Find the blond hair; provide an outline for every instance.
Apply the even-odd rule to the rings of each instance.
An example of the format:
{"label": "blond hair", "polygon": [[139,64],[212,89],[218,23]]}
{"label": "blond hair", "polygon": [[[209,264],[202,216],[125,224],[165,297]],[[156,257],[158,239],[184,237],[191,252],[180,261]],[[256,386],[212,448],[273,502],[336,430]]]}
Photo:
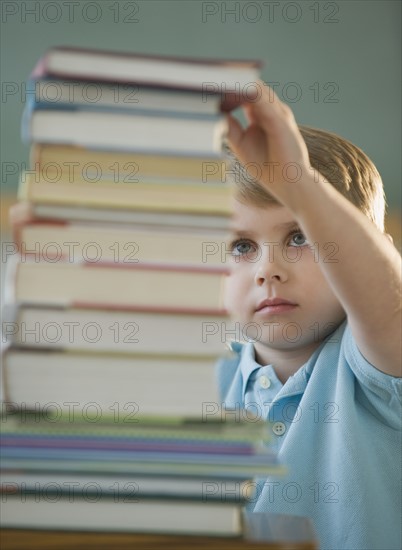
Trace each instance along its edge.
{"label": "blond hair", "polygon": [[[374,164],[362,150],[347,140],[333,133],[318,129],[305,126],[298,126],[308,150],[311,166],[325,177],[327,181],[360,210],[382,231],[384,232],[385,198],[382,180],[380,175]],[[235,181],[236,195],[238,199],[259,206],[270,204],[277,204],[277,200],[259,184],[256,178],[250,177],[249,171],[239,163],[232,152],[228,152],[236,176]]]}

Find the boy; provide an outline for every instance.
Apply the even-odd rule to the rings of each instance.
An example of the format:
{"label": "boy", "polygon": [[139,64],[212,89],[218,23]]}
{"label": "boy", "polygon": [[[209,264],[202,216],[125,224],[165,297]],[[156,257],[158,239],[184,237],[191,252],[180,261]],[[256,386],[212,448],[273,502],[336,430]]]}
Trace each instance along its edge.
{"label": "boy", "polygon": [[[246,168],[261,168],[258,186],[246,177],[235,204],[230,275],[227,282],[225,300],[227,308],[234,318],[259,330],[255,343],[233,344],[234,358],[221,361],[218,370],[222,398],[227,408],[247,407],[273,422],[273,443],[288,471],[287,478],[261,479],[256,497],[249,505],[254,510],[310,516],[314,521],[322,550],[392,550],[401,548],[400,513],[401,374],[400,367],[400,256],[383,233],[384,201],[380,177],[365,155],[346,141],[324,132],[298,128],[291,112],[271,91],[259,82],[260,100],[243,105],[250,123],[246,131],[230,116],[229,140],[231,148]],[[30,218],[29,205],[18,204],[11,212],[12,223],[17,225]]]}
{"label": "boy", "polygon": [[287,477],[260,480],[256,497],[249,505],[253,510],[309,516],[313,521],[323,550],[388,550],[401,548],[400,496],[401,458],[401,368],[400,364],[401,294],[400,256],[383,231],[384,203],[381,179],[371,162],[358,148],[334,135],[310,129],[299,129],[289,108],[259,81],[260,98],[243,105],[249,125],[245,129],[229,114],[229,146],[244,167],[259,173],[258,183],[247,177],[238,184],[230,246],[231,268],[225,291],[225,304],[232,317],[242,325],[257,328],[258,336],[254,342],[232,344],[233,357],[221,361],[218,366],[218,378],[223,402],[227,408],[247,408],[272,421],[273,443],[288,471]]}

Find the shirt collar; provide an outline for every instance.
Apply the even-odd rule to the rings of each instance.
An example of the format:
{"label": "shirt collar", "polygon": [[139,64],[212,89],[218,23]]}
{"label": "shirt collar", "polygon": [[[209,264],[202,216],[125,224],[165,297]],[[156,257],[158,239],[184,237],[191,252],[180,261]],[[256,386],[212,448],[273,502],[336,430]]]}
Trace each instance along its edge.
{"label": "shirt collar", "polygon": [[[317,348],[311,358],[292,375],[280,389],[276,397],[278,398],[303,393],[306,387],[315,359],[315,354],[319,348]],[[241,352],[240,364],[239,365],[242,377],[242,394],[243,398],[245,395],[247,384],[252,374],[259,369],[263,369],[269,366],[276,379],[277,377],[272,365],[261,365],[256,362],[255,357],[255,351],[252,343],[247,343],[242,345],[241,349],[232,347],[233,351]]]}
{"label": "shirt collar", "polygon": [[[299,394],[304,392],[308,381],[313,371],[314,366],[323,347],[327,341],[335,333],[331,333],[324,340],[314,351],[310,357],[286,382],[277,394],[277,398]],[[240,361],[239,366],[242,377],[242,395],[244,397],[248,381],[253,372],[264,367],[256,362],[254,346],[251,342],[246,343],[232,342],[231,347],[232,351],[240,355]],[[335,330],[342,330],[345,322]]]}
{"label": "shirt collar", "polygon": [[244,397],[247,384],[248,381],[253,372],[263,367],[255,361],[255,352],[253,344],[250,341],[249,343],[243,344],[241,350],[240,369],[242,376],[242,394]]}

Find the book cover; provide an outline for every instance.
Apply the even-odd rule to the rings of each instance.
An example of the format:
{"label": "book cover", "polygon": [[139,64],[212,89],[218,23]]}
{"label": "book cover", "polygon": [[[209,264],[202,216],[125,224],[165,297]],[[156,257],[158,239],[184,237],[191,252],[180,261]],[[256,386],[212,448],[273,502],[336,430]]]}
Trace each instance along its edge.
{"label": "book cover", "polygon": [[123,113],[119,111],[97,111],[81,109],[50,109],[32,110],[27,104],[22,123],[22,137],[25,142],[57,143],[87,147],[95,149],[145,152],[164,155],[212,156],[221,157],[223,149],[222,143],[227,133],[227,119],[223,116],[200,117],[159,115],[152,113]]}

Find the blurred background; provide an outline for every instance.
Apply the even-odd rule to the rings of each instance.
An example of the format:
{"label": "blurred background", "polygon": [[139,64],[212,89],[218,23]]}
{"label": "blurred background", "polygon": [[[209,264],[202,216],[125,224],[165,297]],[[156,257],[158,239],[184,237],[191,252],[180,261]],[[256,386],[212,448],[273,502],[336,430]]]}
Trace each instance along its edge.
{"label": "blurred background", "polygon": [[40,56],[51,46],[64,45],[110,49],[152,54],[220,58],[261,59],[264,63],[262,77],[294,111],[298,122],[334,131],[360,146],[376,164],[383,178],[388,204],[387,228],[400,246],[401,167],[400,162],[401,140],[401,43],[400,26],[401,4],[398,0],[276,1],[261,1],[139,0],[135,1],[97,0],[92,1],[48,0],[23,1],[3,0],[1,4],[1,134],[2,198],[1,219],[3,238],[9,233],[7,213],[10,203],[15,202],[19,170],[28,162],[28,146],[20,141],[20,123],[25,101],[25,82]]}

